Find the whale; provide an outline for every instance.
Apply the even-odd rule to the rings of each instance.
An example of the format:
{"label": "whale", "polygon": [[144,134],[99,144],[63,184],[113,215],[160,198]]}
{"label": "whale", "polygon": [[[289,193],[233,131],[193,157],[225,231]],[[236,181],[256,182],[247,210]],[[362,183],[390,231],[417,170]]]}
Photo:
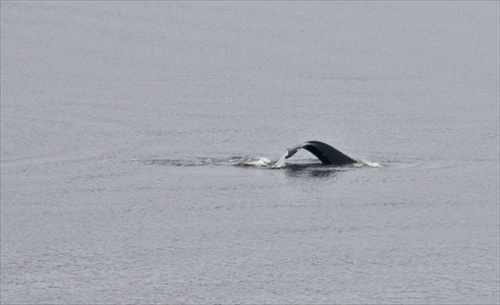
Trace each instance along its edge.
{"label": "whale", "polygon": [[318,141],[307,141],[289,148],[285,151],[284,157],[287,159],[291,157],[295,154],[302,149],[307,150],[320,160],[323,164],[330,165],[344,165],[356,163],[357,161],[346,155],[341,152],[333,147],[325,143]]}

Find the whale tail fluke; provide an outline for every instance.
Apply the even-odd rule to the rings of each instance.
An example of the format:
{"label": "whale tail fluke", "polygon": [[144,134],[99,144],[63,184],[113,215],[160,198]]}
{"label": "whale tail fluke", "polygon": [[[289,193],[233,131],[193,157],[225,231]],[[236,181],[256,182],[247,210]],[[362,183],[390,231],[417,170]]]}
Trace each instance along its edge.
{"label": "whale tail fluke", "polygon": [[317,157],[323,164],[339,165],[352,164],[357,162],[348,156],[339,151],[333,147],[325,143],[317,141],[308,141],[301,144],[292,147],[287,149],[285,154],[285,158],[289,158],[296,154],[299,150],[304,149],[308,151]]}

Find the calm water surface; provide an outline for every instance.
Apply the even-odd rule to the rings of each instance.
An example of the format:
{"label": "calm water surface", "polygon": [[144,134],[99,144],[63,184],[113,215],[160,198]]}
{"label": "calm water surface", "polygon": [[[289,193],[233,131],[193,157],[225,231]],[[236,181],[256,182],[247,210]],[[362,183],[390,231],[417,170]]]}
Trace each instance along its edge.
{"label": "calm water surface", "polygon": [[[297,303],[499,304],[499,2],[237,2],[25,2],[1,2],[1,304],[206,303]],[[234,158],[265,157],[277,161],[287,147],[309,140],[325,141],[350,156],[380,163],[381,167],[356,166],[324,167],[309,152],[300,152],[279,169],[231,165]]]}

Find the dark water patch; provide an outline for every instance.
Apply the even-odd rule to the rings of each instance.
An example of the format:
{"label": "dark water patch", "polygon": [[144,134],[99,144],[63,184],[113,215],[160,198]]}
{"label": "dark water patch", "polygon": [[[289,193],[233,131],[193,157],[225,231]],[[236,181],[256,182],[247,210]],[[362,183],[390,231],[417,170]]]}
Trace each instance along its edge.
{"label": "dark water patch", "polygon": [[304,163],[302,164],[288,164],[284,167],[287,176],[295,178],[325,178],[332,179],[336,177],[341,173],[347,171],[354,166],[339,166],[325,165],[318,163]]}

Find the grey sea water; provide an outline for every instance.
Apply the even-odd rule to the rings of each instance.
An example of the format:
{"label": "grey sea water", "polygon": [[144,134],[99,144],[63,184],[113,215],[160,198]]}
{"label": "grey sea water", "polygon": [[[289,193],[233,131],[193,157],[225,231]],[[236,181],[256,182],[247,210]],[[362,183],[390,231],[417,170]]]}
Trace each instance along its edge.
{"label": "grey sea water", "polygon": [[[499,1],[422,2],[191,2],[1,1],[1,304],[80,304],[277,303],[490,304],[500,303],[499,274]],[[380,163],[379,169],[367,166],[324,167],[307,151],[301,151],[280,168],[236,164],[245,159],[263,157],[276,162],[288,147],[310,140],[324,141],[354,158]]]}

